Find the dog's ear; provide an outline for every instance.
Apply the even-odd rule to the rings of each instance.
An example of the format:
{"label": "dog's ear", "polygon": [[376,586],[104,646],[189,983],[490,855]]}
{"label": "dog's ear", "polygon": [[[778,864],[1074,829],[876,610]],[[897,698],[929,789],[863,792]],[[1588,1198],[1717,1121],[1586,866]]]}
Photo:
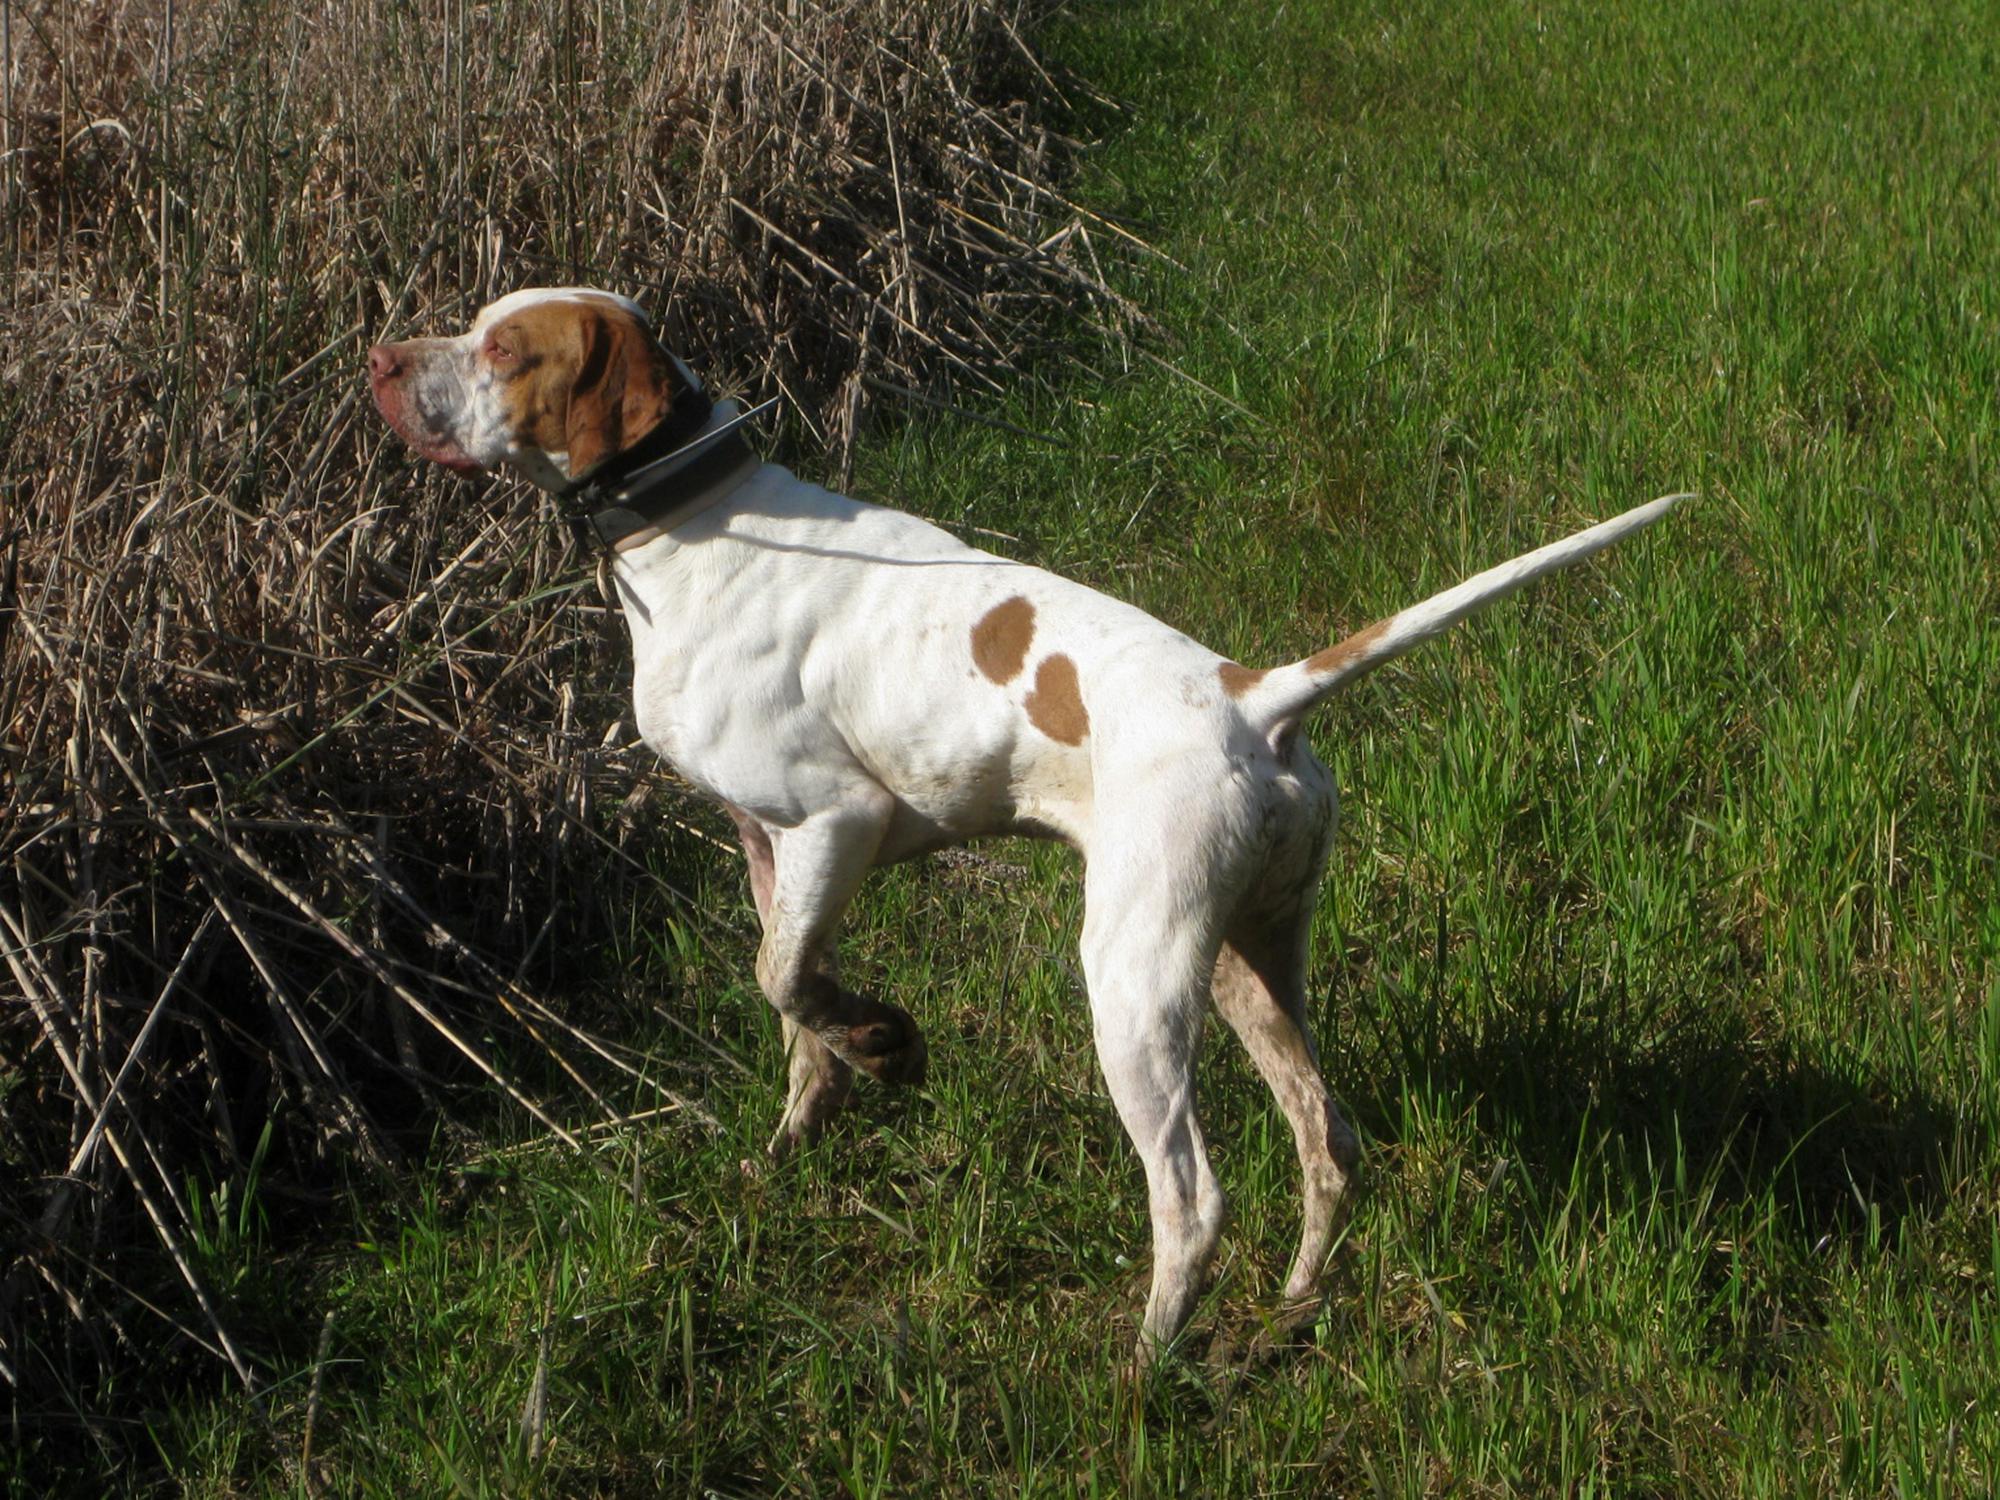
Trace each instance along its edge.
{"label": "dog's ear", "polygon": [[579,310],[581,353],[570,392],[566,422],[566,454],[571,480],[578,479],[607,459],[637,443],[663,419],[671,407],[679,377],[669,357],[639,320],[624,310],[586,307]]}

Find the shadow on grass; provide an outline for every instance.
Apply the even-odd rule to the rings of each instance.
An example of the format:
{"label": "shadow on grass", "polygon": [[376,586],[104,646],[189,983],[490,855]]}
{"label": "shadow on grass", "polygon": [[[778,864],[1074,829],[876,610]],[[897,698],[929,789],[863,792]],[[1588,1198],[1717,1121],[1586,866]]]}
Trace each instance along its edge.
{"label": "shadow on grass", "polygon": [[1811,1052],[1785,1036],[1758,1034],[1745,1018],[1684,993],[1638,994],[1569,977],[1515,985],[1476,1018],[1412,992],[1377,1014],[1373,1030],[1359,1017],[1349,1050],[1356,1058],[1354,1108],[1376,1139],[1396,1140],[1405,1128],[1405,1089],[1420,1088],[1441,1108],[1469,1110],[1501,1148],[1547,1182],[1585,1182],[1598,1174],[1572,1173],[1578,1158],[1616,1140],[1627,1159],[1681,1169],[1688,1183],[1710,1183],[1721,1201],[1769,1201],[1804,1233],[1842,1237],[1870,1227],[1892,1234],[1906,1215],[1935,1207],[1963,1174],[1953,1165],[1984,1159],[1988,1131],[1910,1069],[1881,1071],[1834,1046]]}

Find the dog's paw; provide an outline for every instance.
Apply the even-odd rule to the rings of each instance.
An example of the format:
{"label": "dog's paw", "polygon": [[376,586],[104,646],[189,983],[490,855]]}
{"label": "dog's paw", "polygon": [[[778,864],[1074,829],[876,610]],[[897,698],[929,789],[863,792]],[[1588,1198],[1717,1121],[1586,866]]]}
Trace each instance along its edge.
{"label": "dog's paw", "polygon": [[878,1002],[868,1002],[865,1018],[847,1027],[839,1040],[832,1043],[835,1051],[847,1061],[883,1084],[921,1086],[927,1073],[927,1047],[914,1019],[898,1007]]}

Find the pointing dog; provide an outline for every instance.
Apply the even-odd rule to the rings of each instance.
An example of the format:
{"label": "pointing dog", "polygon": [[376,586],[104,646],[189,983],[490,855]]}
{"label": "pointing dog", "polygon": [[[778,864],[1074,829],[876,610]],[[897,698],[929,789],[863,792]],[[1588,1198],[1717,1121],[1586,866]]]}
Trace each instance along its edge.
{"label": "pointing dog", "polygon": [[756,978],[782,1022],[790,1082],[772,1153],[814,1137],[848,1098],[855,1069],[887,1084],[922,1081],[926,1043],[905,1009],[842,986],[833,963],[836,927],[869,869],[987,834],[1059,838],[1083,855],[1086,909],[1080,944],[1098,1060],[1147,1178],[1154,1260],[1137,1355],[1142,1364],[1187,1322],[1226,1211],[1196,1113],[1193,1059],[1210,1004],[1240,1038],[1292,1127],[1303,1178],[1303,1231],[1283,1292],[1302,1305],[1314,1296],[1358,1157],[1357,1141],[1323,1082],[1305,1012],[1309,927],[1338,812],[1334,781],[1299,731],[1306,713],[1347,684],[1530,581],[1581,560],[1650,524],[1686,496],[1666,496],[1491,569],[1294,662],[1262,670],[1236,664],[1134,607],[1049,572],[979,551],[915,516],[834,494],[757,457],[740,435],[732,402],[715,403],[626,298],[564,287],[516,292],[484,308],[466,334],[380,345],[369,352],[371,392],[385,419],[420,454],[463,473],[507,467],[582,507],[605,548],[633,641],[635,722],[647,744],[730,813],[741,839],[763,932]]}

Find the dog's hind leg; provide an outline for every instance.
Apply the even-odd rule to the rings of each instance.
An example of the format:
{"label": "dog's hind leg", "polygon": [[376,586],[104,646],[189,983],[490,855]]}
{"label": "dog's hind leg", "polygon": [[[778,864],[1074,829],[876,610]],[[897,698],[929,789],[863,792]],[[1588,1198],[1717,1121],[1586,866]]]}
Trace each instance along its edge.
{"label": "dog's hind leg", "polygon": [[833,935],[839,921],[872,864],[891,811],[889,796],[876,789],[817,813],[796,827],[776,831],[772,840],[773,878],[756,973],[766,996],[787,1022],[794,1096],[778,1132],[785,1145],[805,1138],[820,1122],[814,1112],[827,1099],[816,1092],[829,1074],[812,1048],[823,1048],[840,1067],[855,1067],[886,1083],[921,1083],[927,1054],[914,1020],[900,1008],[847,991],[833,978]]}
{"label": "dog's hind leg", "polygon": [[1216,962],[1211,990],[1217,1008],[1245,1046],[1292,1128],[1302,1173],[1303,1224],[1300,1244],[1283,1289],[1287,1300],[1303,1300],[1314,1294],[1338,1226],[1341,1204],[1358,1163],[1358,1142],[1328,1091],[1319,1068],[1306,1017],[1306,962],[1313,893],[1309,885],[1290,909],[1277,912],[1238,912]]}
{"label": "dog's hind leg", "polygon": [[1195,930],[1161,932],[1158,915],[1173,901],[1156,868],[1094,858],[1087,870],[1082,956],[1091,1005],[1096,1049],[1113,1102],[1143,1164],[1147,1182],[1153,1246],[1152,1281],[1135,1355],[1141,1368],[1170,1344],[1193,1310],[1226,1218],[1226,1199],[1213,1172],[1195,1109],[1193,1064],[1206,1011],[1205,992],[1214,956],[1213,937]]}
{"label": "dog's hind leg", "polygon": [[[781,1013],[781,1025],[788,1075],[786,1104],[778,1126],[766,1148],[773,1157],[782,1157],[798,1144],[814,1139],[845,1104],[852,1091],[852,1070],[813,1033]],[[747,811],[725,802],[744,848],[753,898],[762,929],[769,931],[776,878],[775,847],[772,832]],[[829,979],[836,979],[832,941],[826,943],[819,969]]]}

